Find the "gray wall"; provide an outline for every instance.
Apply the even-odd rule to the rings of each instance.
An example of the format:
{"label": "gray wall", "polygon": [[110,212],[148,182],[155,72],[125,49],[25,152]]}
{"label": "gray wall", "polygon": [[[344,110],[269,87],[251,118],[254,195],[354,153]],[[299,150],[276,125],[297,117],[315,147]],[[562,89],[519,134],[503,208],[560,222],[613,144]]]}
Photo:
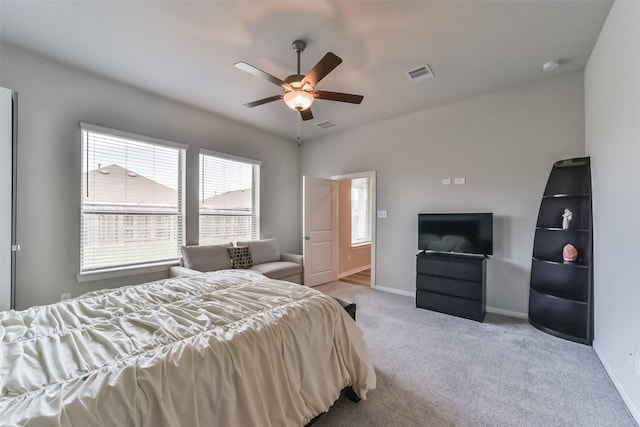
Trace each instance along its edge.
{"label": "gray wall", "polygon": [[91,290],[142,282],[167,276],[165,272],[92,282],[78,283],[75,276],[79,271],[81,155],[80,121],[188,144],[187,159],[187,243],[196,243],[198,232],[198,151],[200,147],[261,160],[261,235],[278,237],[282,251],[300,252],[300,233],[299,152],[295,143],[216,115],[111,81],[89,73],[62,65],[6,45],[1,45],[0,85],[19,91],[18,236],[22,249],[17,258],[17,309],[58,301],[62,292],[69,292],[75,296]]}
{"label": "gray wall", "polygon": [[[494,312],[524,316],[528,311],[529,278],[534,230],[541,197],[553,163],[560,159],[584,155],[583,77],[580,71],[548,80],[482,96],[372,124],[303,144],[301,169],[303,174],[325,177],[341,174],[377,170],[377,208],[388,210],[388,219],[377,219],[377,256],[376,285],[412,293],[415,289],[415,255],[417,251],[417,213],[422,212],[494,212],[494,257],[489,261],[487,283],[487,303]],[[466,185],[441,185],[442,178],[466,177]]]}
{"label": "gray wall", "polygon": [[640,39],[640,2],[617,1],[613,6],[585,70],[585,95],[586,149],[592,160],[594,228],[595,340],[593,345],[609,374],[638,422],[640,422],[640,374],[635,373],[628,354],[635,350],[640,353],[640,286],[637,272],[640,236],[639,220],[640,216],[640,111],[640,51],[637,44]]}

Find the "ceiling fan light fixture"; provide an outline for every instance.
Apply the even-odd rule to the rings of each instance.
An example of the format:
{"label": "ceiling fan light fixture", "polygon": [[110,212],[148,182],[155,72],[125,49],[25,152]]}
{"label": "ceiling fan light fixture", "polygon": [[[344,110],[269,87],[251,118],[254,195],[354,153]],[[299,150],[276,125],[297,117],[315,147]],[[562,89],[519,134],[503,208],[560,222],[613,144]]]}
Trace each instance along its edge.
{"label": "ceiling fan light fixture", "polygon": [[360,104],[364,96],[338,92],[315,90],[316,85],[334,69],[342,63],[342,59],[331,52],[327,52],[317,64],[305,76],[300,73],[300,56],[306,45],[303,40],[295,40],[292,46],[297,55],[297,74],[290,75],[282,80],[251,65],[244,62],[237,62],[234,66],[239,69],[281,87],[285,93],[261,99],[244,105],[251,108],[282,99],[289,108],[299,113],[299,117],[304,121],[313,120],[313,115],[310,108],[316,98],[324,100],[356,104]]}
{"label": "ceiling fan light fixture", "polygon": [[284,96],[284,101],[289,108],[296,111],[300,111],[308,109],[312,104],[314,100],[314,96],[310,93],[303,90],[295,90],[287,92]]}

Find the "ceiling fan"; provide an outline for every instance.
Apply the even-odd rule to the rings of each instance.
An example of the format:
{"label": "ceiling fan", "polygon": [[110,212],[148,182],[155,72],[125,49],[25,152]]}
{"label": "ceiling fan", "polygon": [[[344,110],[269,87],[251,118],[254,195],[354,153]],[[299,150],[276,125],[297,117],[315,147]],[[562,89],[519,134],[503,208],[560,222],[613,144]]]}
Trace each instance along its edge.
{"label": "ceiling fan", "polygon": [[292,43],[292,48],[297,54],[297,73],[286,77],[284,81],[253,66],[244,62],[237,62],[234,66],[255,76],[266,80],[283,88],[284,93],[248,103],[243,105],[251,108],[281,99],[285,102],[288,107],[299,112],[302,120],[309,120],[313,118],[310,106],[316,98],[320,99],[357,104],[362,102],[364,96],[328,91],[316,91],[315,86],[327,75],[341,63],[342,59],[330,51],[320,60],[306,76],[300,74],[300,57],[306,46],[305,41],[297,40]]}

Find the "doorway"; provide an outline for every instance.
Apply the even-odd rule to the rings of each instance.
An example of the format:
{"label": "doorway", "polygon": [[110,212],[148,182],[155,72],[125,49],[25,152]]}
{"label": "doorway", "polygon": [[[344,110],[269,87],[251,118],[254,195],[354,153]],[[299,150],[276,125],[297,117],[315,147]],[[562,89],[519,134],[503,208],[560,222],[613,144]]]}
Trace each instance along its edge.
{"label": "doorway", "polygon": [[375,286],[375,171],[335,176],[331,178],[338,181],[338,280],[353,284],[371,287]]}

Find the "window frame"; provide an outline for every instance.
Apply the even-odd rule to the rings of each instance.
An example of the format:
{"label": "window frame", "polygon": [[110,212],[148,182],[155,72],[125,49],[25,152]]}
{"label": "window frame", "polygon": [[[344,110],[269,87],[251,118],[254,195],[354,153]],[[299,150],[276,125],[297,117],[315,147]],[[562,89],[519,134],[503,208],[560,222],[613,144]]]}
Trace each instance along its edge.
{"label": "window frame", "polygon": [[[248,164],[252,166],[252,194],[254,210],[253,214],[255,227],[252,234],[252,238],[246,240],[256,240],[260,238],[260,219],[261,205],[260,192],[261,170],[262,161],[246,157],[220,152],[204,148],[200,148],[198,155],[198,163],[200,166],[200,159],[202,155],[227,160],[244,163]],[[200,188],[202,181],[202,170],[198,167],[198,241],[201,245],[200,221],[202,215],[200,209],[201,204],[200,195],[203,188]]]}
{"label": "window frame", "polygon": [[[366,246],[372,244],[372,228],[371,207],[372,199],[371,201],[372,183],[371,178],[367,176],[362,176],[358,177],[351,178],[351,189],[350,194],[352,215],[351,213],[351,229],[350,244],[351,248],[356,248]],[[354,191],[353,182],[355,180],[359,180],[361,179],[366,180],[367,204],[364,210],[368,218],[367,231],[368,235],[368,239],[366,240],[354,242],[354,236],[353,231],[354,227],[353,214],[353,189]]]}
{"label": "window frame", "polygon": [[152,261],[108,267],[83,270],[82,261],[83,209],[82,192],[86,189],[85,185],[86,176],[84,169],[86,159],[85,155],[86,145],[84,138],[84,131],[93,132],[153,145],[178,149],[178,214],[177,249],[185,244],[186,230],[186,153],[189,147],[185,144],[97,125],[84,122],[80,122],[80,138],[82,146],[81,173],[81,197],[79,213],[80,217],[79,254],[79,272],[76,276],[77,282],[83,282],[150,273],[166,270],[168,266],[179,264],[179,256],[176,251],[176,259]]}

